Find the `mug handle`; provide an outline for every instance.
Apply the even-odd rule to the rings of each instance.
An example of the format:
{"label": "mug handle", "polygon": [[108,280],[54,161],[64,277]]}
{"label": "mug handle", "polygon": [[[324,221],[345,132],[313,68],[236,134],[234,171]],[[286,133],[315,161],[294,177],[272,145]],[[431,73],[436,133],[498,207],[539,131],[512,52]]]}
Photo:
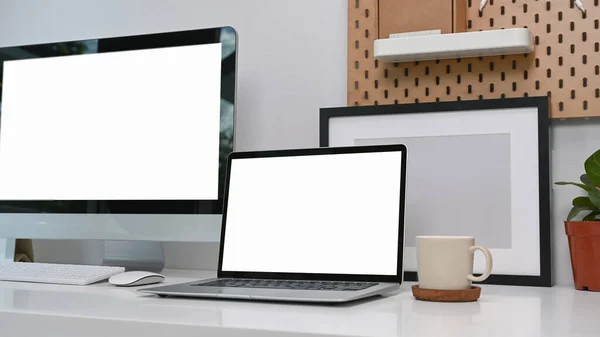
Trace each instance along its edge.
{"label": "mug handle", "polygon": [[492,256],[490,252],[487,248],[480,246],[476,246],[469,247],[469,251],[472,255],[477,250],[481,251],[484,255],[486,260],[486,267],[484,272],[481,276],[477,277],[476,277],[471,274],[466,277],[471,281],[476,282],[481,282],[485,280],[490,276],[492,269],[493,265],[493,261]]}

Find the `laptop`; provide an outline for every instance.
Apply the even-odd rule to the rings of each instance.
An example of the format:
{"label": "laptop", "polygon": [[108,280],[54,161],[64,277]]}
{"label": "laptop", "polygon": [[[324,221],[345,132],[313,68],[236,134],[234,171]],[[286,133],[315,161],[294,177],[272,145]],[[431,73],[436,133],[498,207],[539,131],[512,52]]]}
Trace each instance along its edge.
{"label": "laptop", "polygon": [[262,151],[258,152],[233,152],[228,156],[217,278],[148,288],[139,291],[162,296],[304,302],[339,303],[397,292],[403,279],[403,255],[406,165],[407,151],[405,145],[381,145]]}

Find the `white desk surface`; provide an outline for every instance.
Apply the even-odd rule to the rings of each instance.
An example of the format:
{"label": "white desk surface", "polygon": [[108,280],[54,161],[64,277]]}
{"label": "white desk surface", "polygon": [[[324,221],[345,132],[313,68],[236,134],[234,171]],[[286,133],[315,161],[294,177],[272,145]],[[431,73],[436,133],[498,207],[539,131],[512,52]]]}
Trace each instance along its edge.
{"label": "white desk surface", "polygon": [[[416,301],[412,296],[408,282],[403,286],[400,294],[341,306],[290,304],[219,300],[170,299],[138,294],[132,288],[117,288],[104,283],[84,287],[23,283],[0,282],[0,336],[122,336],[143,337],[166,336],[344,336],[462,336],[600,336],[600,293],[581,292],[569,287],[537,288],[506,286],[483,286],[482,296],[477,303],[435,303]],[[164,271],[168,283],[184,282],[214,276],[214,271]]]}

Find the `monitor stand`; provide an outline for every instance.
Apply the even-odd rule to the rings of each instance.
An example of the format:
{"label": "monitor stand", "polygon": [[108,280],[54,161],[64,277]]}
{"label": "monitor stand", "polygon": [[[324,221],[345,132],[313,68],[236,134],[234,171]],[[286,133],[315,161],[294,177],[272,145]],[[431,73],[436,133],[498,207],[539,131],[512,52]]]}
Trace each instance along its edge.
{"label": "monitor stand", "polygon": [[159,273],[163,270],[165,265],[164,250],[161,242],[149,241],[105,241],[104,246],[104,255],[102,265],[111,266],[116,266],[125,267],[127,271],[146,271]]}
{"label": "monitor stand", "polygon": [[16,243],[16,239],[6,239],[0,238],[0,261],[5,260],[10,261],[14,261]]}

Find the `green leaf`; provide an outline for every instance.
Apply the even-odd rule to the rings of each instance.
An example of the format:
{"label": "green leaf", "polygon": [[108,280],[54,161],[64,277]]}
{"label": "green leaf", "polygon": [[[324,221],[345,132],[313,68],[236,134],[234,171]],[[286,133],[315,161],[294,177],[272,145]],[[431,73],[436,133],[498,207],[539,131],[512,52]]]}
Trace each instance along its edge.
{"label": "green leaf", "polygon": [[598,214],[599,215],[600,215],[600,211],[594,211],[590,213],[581,220],[586,221],[595,221]]}
{"label": "green leaf", "polygon": [[592,184],[596,186],[600,186],[600,149],[594,153],[585,161],[584,165],[586,174]]}
{"label": "green leaf", "polygon": [[594,189],[595,190],[590,191],[589,194],[589,198],[592,203],[598,208],[600,208],[600,192]]}
{"label": "green leaf", "polygon": [[583,184],[571,182],[557,182],[554,184],[559,185],[572,185],[577,186],[583,189],[588,192],[592,191],[592,188]]}
{"label": "green leaf", "polygon": [[585,185],[593,188],[595,187],[586,174],[582,174],[580,178],[581,182],[585,184]]}
{"label": "green leaf", "polygon": [[573,206],[582,207],[590,207],[595,208],[596,206],[590,199],[589,197],[578,197],[572,200],[574,201],[572,202]]}
{"label": "green leaf", "polygon": [[571,221],[574,218],[582,211],[596,211],[597,209],[593,207],[584,207],[574,206],[570,211],[567,217],[567,221]]}

